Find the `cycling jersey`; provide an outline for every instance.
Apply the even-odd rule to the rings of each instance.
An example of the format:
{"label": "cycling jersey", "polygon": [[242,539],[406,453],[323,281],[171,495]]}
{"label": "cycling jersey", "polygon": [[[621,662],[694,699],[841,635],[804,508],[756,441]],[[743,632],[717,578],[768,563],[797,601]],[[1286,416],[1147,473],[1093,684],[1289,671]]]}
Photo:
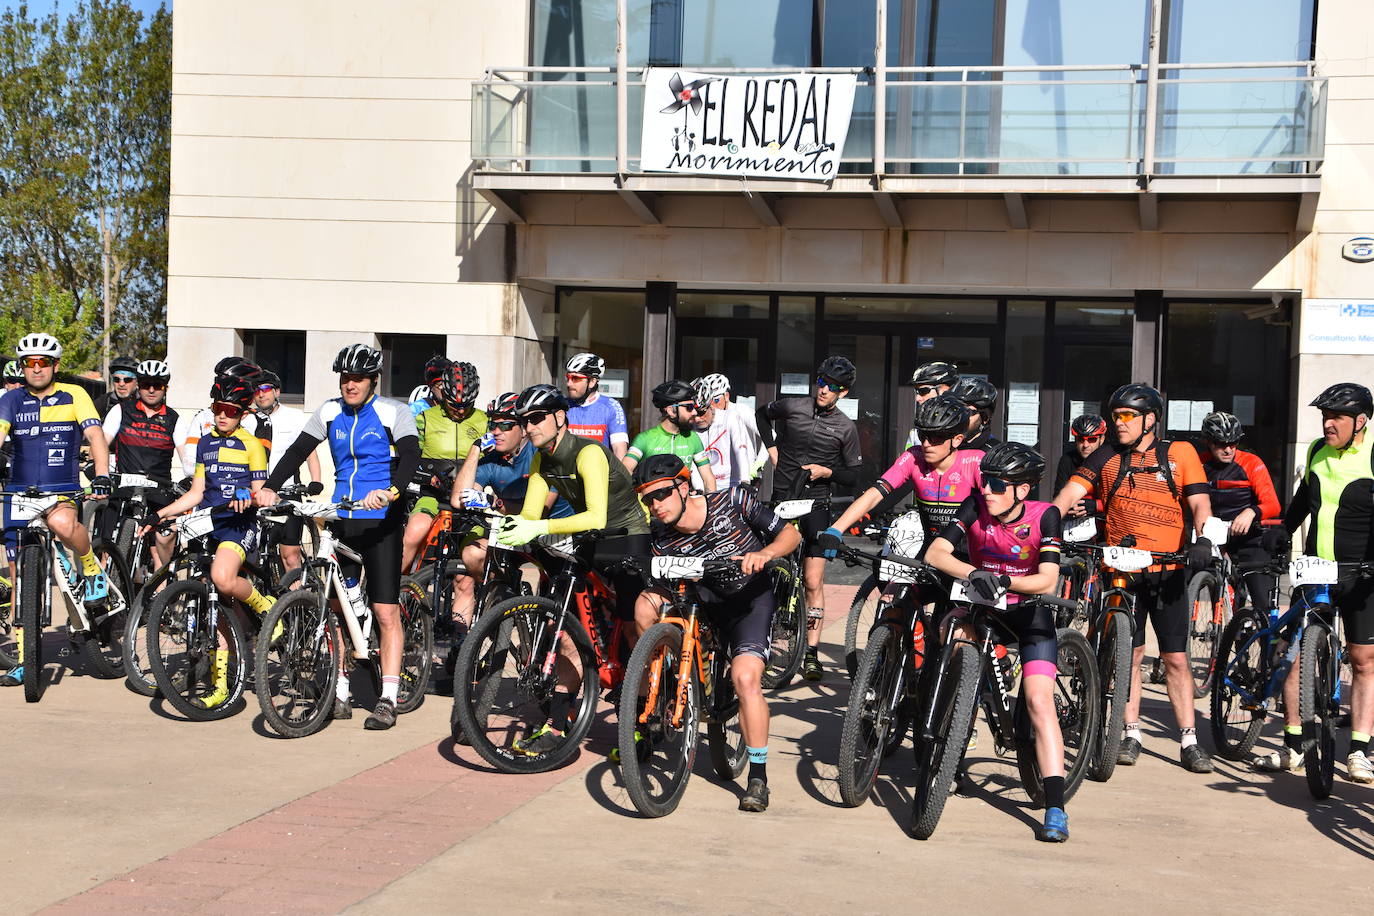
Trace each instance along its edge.
{"label": "cycling jersey", "polygon": [[25,386],[0,394],[0,434],[14,445],[10,466],[9,490],[20,490],[33,486],[53,490],[73,490],[79,487],[79,453],[85,430],[101,423],[90,397],[82,387],[68,383],[54,383],[50,391],[41,397],[34,394]]}
{"label": "cycling jersey", "polygon": [[[198,442],[194,475],[205,480],[205,488],[200,507],[221,508],[236,499],[245,498],[245,491],[249,491],[253,482],[266,480],[267,474],[267,454],[260,441],[240,426],[228,434],[213,430]],[[248,514],[227,512],[227,515]]]}
{"label": "cycling jersey", "polygon": [[[475,486],[479,488],[490,487],[503,504],[507,513],[519,514],[523,508],[531,467],[537,448],[527,440],[518,451],[508,455],[499,453],[483,454],[480,458],[476,469]],[[559,496],[549,514],[550,518],[561,518],[573,515],[573,509],[566,500]]]}
{"label": "cycling jersey", "polygon": [[1255,520],[1251,532],[1257,532],[1262,521],[1276,521],[1281,514],[1279,501],[1268,471],[1260,458],[1252,453],[1236,450],[1234,461],[1227,463],[1219,462],[1209,454],[1204,454],[1201,459],[1208,482],[1212,514],[1229,523],[1248,508],[1255,511]]}
{"label": "cycling jersey", "polygon": [[926,463],[919,447],[906,449],[896,461],[873,485],[884,495],[882,506],[892,505],[914,492],[923,523],[930,537],[938,535],[953,519],[965,500],[980,493],[981,479],[980,463],[984,452],[957,449],[953,463],[948,470],[941,472]]}
{"label": "cycling jersey", "polygon": [[661,424],[642,432],[636,436],[627,453],[627,457],[640,461],[649,456],[660,454],[671,454],[681,458],[686,465],[700,467],[709,466],[710,460],[700,437],[696,432],[690,430],[685,433],[673,433],[665,430]]}
{"label": "cycling jersey", "polygon": [[[853,421],[835,407],[821,409],[809,397],[787,397],[772,402],[756,410],[759,432],[766,446],[777,446],[778,460],[773,486],[775,499],[795,494],[809,496],[832,491],[835,486],[852,487],[857,479],[857,469],[862,460],[857,430]],[[806,464],[816,464],[831,469],[832,477],[799,485]],[[776,435],[772,424],[777,421]]]}
{"label": "cycling jersey", "polygon": [[[479,441],[487,431],[487,416],[482,410],[473,410],[465,419],[453,420],[441,404],[426,409],[413,417],[421,448],[420,470],[426,481],[432,476],[443,478],[450,476],[459,462],[467,457],[473,445]],[[421,492],[443,496],[447,493],[437,493],[426,483],[421,486]]]}
{"label": "cycling jersey", "polygon": [[409,406],[412,416],[416,416],[436,405],[430,398],[426,397],[409,402]]}
{"label": "cycling jersey", "polygon": [[609,447],[617,443],[629,443],[628,427],[623,409],[617,400],[593,391],[580,404],[572,404],[567,411],[568,430],[572,435],[600,442]]}
{"label": "cycling jersey", "polygon": [[721,487],[734,486],[751,480],[756,470],[768,459],[751,413],[738,407],[716,408],[711,426],[701,434],[713,474]]}
{"label": "cycling jersey", "polygon": [[283,456],[302,431],[309,417],[304,411],[278,402],[271,411],[256,409],[250,412],[255,421],[257,438],[262,441],[268,452],[269,472],[276,469]]}
{"label": "cycling jersey", "polygon": [[174,433],[179,414],[164,403],[152,409],[138,399],[130,402],[115,404],[106,416],[103,427],[119,472],[131,474],[140,474],[164,483],[170,483],[172,479],[172,457],[175,452]]}
{"label": "cycling jersey", "polygon": [[[1127,535],[1135,536],[1136,548],[1160,552],[1176,552],[1183,544],[1185,532],[1184,500],[1189,496],[1207,493],[1207,480],[1196,451],[1188,442],[1169,442],[1164,444],[1168,471],[1158,464],[1159,449],[1153,446],[1143,452],[1132,450],[1123,452],[1104,446],[1099,448],[1082,463],[1071,479],[1085,488],[1088,495],[1106,500],[1106,541],[1116,545]],[[1125,478],[1117,486],[1117,479],[1122,473],[1123,460],[1126,464]]]}
{"label": "cycling jersey", "polygon": [[1313,522],[1308,530],[1304,553],[1335,561],[1356,562],[1374,558],[1374,471],[1371,467],[1372,446],[1367,432],[1364,441],[1341,451],[1326,445],[1324,439],[1315,440],[1308,448],[1305,472],[1283,519],[1284,527],[1292,533],[1310,514]]}
{"label": "cycling jersey", "polygon": [[[214,414],[209,407],[201,409],[192,415],[181,414],[174,432],[175,443],[184,474],[190,477],[194,472],[196,461],[196,451],[199,440],[210,433],[214,428]],[[251,410],[242,416],[240,427],[251,434],[257,434],[257,417]],[[265,450],[270,449],[270,440],[261,442]]]}
{"label": "cycling jersey", "polygon": [[[953,519],[942,531],[941,536],[957,547],[967,538],[970,564],[984,570],[1019,577],[1038,573],[1040,563],[1060,563],[1062,528],[1059,510],[1052,503],[1030,500],[1023,502],[1023,511],[1015,520],[1005,523],[989,513],[981,499],[970,496],[959,506]],[[1016,603],[1021,597],[1010,592],[1007,596],[1008,604]]]}
{"label": "cycling jersey", "polygon": [[131,403],[139,399],[136,395],[131,395],[125,398],[119,398],[112,388],[95,402],[98,411],[102,419],[108,418],[108,416],[115,406],[127,403]]}
{"label": "cycling jersey", "polygon": [[551,534],[566,534],[605,528],[625,528],[630,535],[648,534],[647,518],[636,497],[629,470],[601,443],[565,433],[552,452],[538,450],[532,462],[522,517],[536,520],[542,516],[544,503],[550,486],[566,499],[575,514],[548,520]]}
{"label": "cycling jersey", "polygon": [[[728,559],[759,551],[776,538],[786,524],[761,502],[748,488],[732,488],[692,497],[705,499],[706,513],[701,529],[687,534],[655,520],[652,525],[654,554],[662,556],[687,556],[711,559]],[[737,567],[731,565],[728,569],[708,571],[701,581],[719,595],[731,595],[740,591],[756,576],[746,575]]]}

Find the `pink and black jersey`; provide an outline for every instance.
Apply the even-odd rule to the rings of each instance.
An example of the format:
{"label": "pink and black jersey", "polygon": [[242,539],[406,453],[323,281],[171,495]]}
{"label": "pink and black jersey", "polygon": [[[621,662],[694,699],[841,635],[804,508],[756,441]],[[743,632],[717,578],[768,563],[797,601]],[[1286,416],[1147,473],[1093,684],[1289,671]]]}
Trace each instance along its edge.
{"label": "pink and black jersey", "polygon": [[[1004,523],[988,513],[981,500],[970,497],[958,509],[954,518],[939,535],[958,548],[966,539],[970,563],[982,570],[1014,576],[1024,576],[1036,573],[1043,562],[1059,563],[1062,542],[1062,526],[1060,512],[1053,504],[1039,501],[1026,501],[1019,517],[1014,522]],[[1008,604],[1020,600],[1016,594],[1008,594]]]}
{"label": "pink and black jersey", "polygon": [[917,505],[929,536],[938,536],[948,523],[952,521],[963,503],[978,494],[981,484],[980,463],[984,453],[978,450],[957,450],[954,462],[948,470],[941,472],[926,464],[919,445],[905,450],[887,471],[873,485],[884,494],[883,504],[889,505],[914,492]]}

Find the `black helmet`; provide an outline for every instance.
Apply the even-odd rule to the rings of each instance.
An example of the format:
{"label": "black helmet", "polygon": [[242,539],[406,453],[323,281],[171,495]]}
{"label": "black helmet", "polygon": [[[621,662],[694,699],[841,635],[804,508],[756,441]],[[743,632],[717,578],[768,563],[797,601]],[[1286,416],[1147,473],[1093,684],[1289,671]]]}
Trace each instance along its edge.
{"label": "black helmet", "polygon": [[969,409],[964,403],[949,393],[944,393],[921,403],[916,410],[913,426],[919,432],[953,435],[963,433],[967,428]]}
{"label": "black helmet", "polygon": [[254,382],[232,374],[225,374],[217,377],[212,384],[210,391],[210,398],[212,403],[228,403],[237,406],[241,409],[246,409],[253,403],[255,392]]}
{"label": "black helmet", "polygon": [[818,369],[818,374],[827,378],[839,384],[844,388],[850,388],[856,379],[857,371],[853,363],[847,358],[840,356],[829,356],[821,363]]}
{"label": "black helmet", "polygon": [[228,376],[241,379],[254,387],[259,384],[264,375],[263,370],[257,365],[237,356],[221,359],[214,368],[214,373],[216,377]]}
{"label": "black helmet", "polygon": [[1046,465],[1044,458],[1032,448],[1024,444],[1016,442],[1004,442],[993,446],[982,458],[980,464],[981,473],[987,477],[995,477],[1014,483],[1036,484],[1042,478]]}
{"label": "black helmet", "polygon": [[962,376],[948,393],[971,408],[982,413],[990,413],[995,406],[998,396],[997,388],[986,379],[974,376]]}
{"label": "black helmet", "polygon": [[1341,414],[1356,416],[1363,414],[1369,417],[1374,417],[1374,401],[1368,388],[1362,385],[1347,382],[1334,384],[1326,389],[1311,402],[1309,406]]}
{"label": "black helmet", "polygon": [[217,376],[227,374],[237,367],[249,363],[243,357],[237,356],[228,356],[218,361],[213,368],[214,375]]}
{"label": "black helmet", "polygon": [[536,412],[562,410],[568,410],[568,402],[562,393],[552,385],[546,384],[538,384],[525,388],[518,396],[512,412],[514,416],[521,417]]}
{"label": "black helmet", "polygon": [[450,362],[443,378],[444,383],[439,389],[440,398],[449,406],[458,409],[466,409],[476,403],[480,385],[476,367],[468,361]]}
{"label": "black helmet", "polygon": [[1106,422],[1102,417],[1096,414],[1083,414],[1074,418],[1070,427],[1072,436],[1076,439],[1080,438],[1102,436],[1106,431]]}
{"label": "black helmet", "polygon": [[1158,390],[1143,383],[1130,383],[1117,389],[1110,398],[1107,406],[1110,412],[1119,408],[1134,410],[1142,414],[1152,413],[1158,418],[1162,418],[1164,411],[1163,398]]}
{"label": "black helmet", "polygon": [[118,356],[111,360],[109,368],[112,375],[115,371],[121,371],[126,372],[132,375],[136,375],[138,368],[138,360],[128,356]]}
{"label": "black helmet", "polygon": [[447,357],[437,355],[430,358],[424,366],[423,378],[426,385],[434,385],[438,382],[444,380],[452,363]]}
{"label": "black helmet", "polygon": [[505,392],[490,402],[486,411],[489,419],[506,418],[512,418],[516,416],[515,408],[519,398],[519,392]]}
{"label": "black helmet", "polygon": [[282,384],[280,376],[273,371],[262,369],[258,386],[269,385],[273,388],[280,389]]}
{"label": "black helmet", "polygon": [[337,353],[331,370],[337,373],[370,376],[375,376],[379,374],[382,366],[383,358],[381,351],[367,345],[359,343],[344,347]]}
{"label": "black helmet", "polygon": [[1244,435],[1243,427],[1237,417],[1231,414],[1219,411],[1208,414],[1201,423],[1201,432],[1204,438],[1219,445],[1229,445],[1237,443]]}
{"label": "black helmet", "polygon": [[944,385],[953,387],[959,380],[960,376],[958,370],[953,364],[942,361],[934,361],[918,366],[911,379],[912,384],[918,386],[926,385],[935,386]]}
{"label": "black helmet", "polygon": [[652,402],[655,407],[662,409],[674,404],[689,401],[695,403],[697,395],[694,387],[687,382],[679,379],[670,379],[655,387],[651,393]]}
{"label": "black helmet", "polygon": [[643,492],[647,489],[655,488],[661,484],[670,483],[675,484],[681,480],[690,480],[690,471],[679,456],[669,453],[661,453],[648,456],[637,464],[632,475],[633,483],[637,491]]}

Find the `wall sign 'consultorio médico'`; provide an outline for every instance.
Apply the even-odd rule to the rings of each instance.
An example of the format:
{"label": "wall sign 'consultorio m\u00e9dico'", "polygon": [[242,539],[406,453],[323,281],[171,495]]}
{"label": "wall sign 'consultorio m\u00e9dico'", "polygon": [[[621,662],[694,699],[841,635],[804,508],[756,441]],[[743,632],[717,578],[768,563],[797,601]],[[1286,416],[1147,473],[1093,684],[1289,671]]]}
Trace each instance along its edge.
{"label": "wall sign 'consultorio m\u00e9dico'", "polygon": [[640,165],[643,171],[820,181],[830,181],[836,175],[850,121],[857,78],[851,74],[814,74],[722,75],[667,68],[651,68],[646,71]]}

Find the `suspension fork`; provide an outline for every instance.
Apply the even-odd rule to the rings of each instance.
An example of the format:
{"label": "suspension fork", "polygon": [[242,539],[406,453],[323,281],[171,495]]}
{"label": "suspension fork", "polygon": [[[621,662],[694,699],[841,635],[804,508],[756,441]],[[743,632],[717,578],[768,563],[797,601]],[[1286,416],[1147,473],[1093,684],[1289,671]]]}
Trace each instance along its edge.
{"label": "suspension fork", "polygon": [[[546,679],[555,673],[558,650],[565,632],[565,624],[576,587],[576,580],[570,576],[565,576],[565,584],[562,589],[562,595],[559,605],[559,612],[553,624],[553,635],[541,667],[541,675]],[[533,644],[537,646],[547,628],[547,624],[541,624],[540,630],[536,631]]]}

